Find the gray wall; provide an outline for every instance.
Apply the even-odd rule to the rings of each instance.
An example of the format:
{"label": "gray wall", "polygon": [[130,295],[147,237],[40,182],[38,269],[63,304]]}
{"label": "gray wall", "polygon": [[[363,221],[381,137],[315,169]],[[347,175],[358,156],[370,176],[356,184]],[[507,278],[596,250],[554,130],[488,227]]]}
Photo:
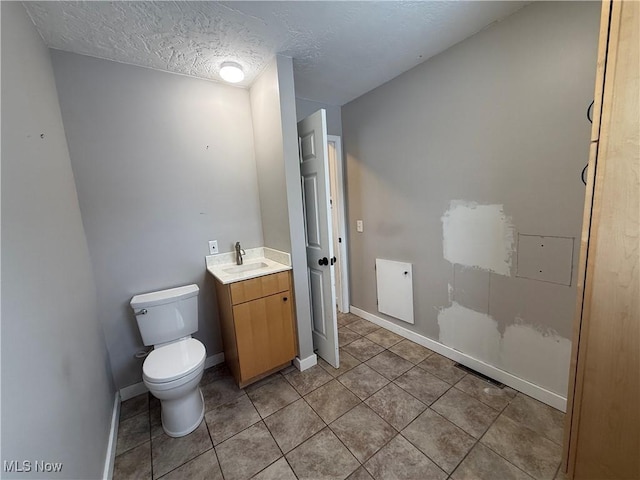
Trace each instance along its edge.
{"label": "gray wall", "polygon": [[318,102],[301,98],[296,98],[296,112],[298,121],[303,119],[321,109],[324,108],[327,113],[327,131],[328,135],[342,136],[342,115],[340,106],[331,105]]}
{"label": "gray wall", "polygon": [[293,269],[299,345],[299,358],[304,359],[313,356],[313,344],[311,328],[311,315],[309,285],[306,251],[306,237],[304,223],[302,197],[300,165],[299,156],[293,66],[293,61],[291,57],[277,56],[278,87],[280,99],[280,111],[282,127],[283,160],[287,189],[287,197],[291,244],[291,250]]}
{"label": "gray wall", "polygon": [[[566,395],[571,323],[575,301],[575,267],[571,287],[516,277],[518,252],[514,243],[512,266],[507,276],[472,266],[455,265],[444,259],[443,217],[455,200],[502,206],[505,223],[511,223],[517,234],[572,237],[573,253],[524,260],[567,263],[569,270],[577,262],[584,196],[580,173],[587,161],[590,126],[584,114],[593,97],[599,17],[599,3],[541,2],[529,5],[508,18],[466,40],[343,107],[344,148],[346,156],[351,273],[351,301],[354,306],[390,320],[561,395]],[[415,326],[407,325],[378,313],[376,305],[375,257],[414,263]],[[364,233],[356,233],[355,220],[364,219]]]}
{"label": "gray wall", "polygon": [[254,82],[251,87],[250,92],[255,152],[255,159],[258,176],[259,193],[264,242],[265,246],[289,253],[291,252],[290,230],[288,213],[286,179],[283,164],[283,154],[282,127],[278,86],[277,61],[274,59]]}
{"label": "gray wall", "polygon": [[2,346],[2,460],[63,462],[62,473],[3,473],[3,478],[102,478],[115,393],[102,329],[98,320],[95,285],[70,162],[49,53],[20,3],[2,2],[2,181],[1,185],[2,219]]}
{"label": "gray wall", "polygon": [[306,258],[306,249],[299,167],[292,58],[277,55],[250,88],[256,162],[265,246],[288,252],[292,259],[294,288],[295,294],[299,356],[302,360],[313,354]]}
{"label": "gray wall", "polygon": [[52,53],[56,79],[83,219],[96,278],[100,319],[104,326],[116,384],[119,388],[141,381],[141,361],[132,357],[143,345],[128,302],[134,294],[194,283],[199,284],[199,330],[195,336],[205,343],[208,357],[222,350],[213,280],[206,272],[204,258],[208,253],[208,240],[218,239],[220,252],[231,251],[234,242],[240,240],[244,248],[260,247],[263,241],[254,154],[250,102],[247,90],[202,80],[57,51]]}

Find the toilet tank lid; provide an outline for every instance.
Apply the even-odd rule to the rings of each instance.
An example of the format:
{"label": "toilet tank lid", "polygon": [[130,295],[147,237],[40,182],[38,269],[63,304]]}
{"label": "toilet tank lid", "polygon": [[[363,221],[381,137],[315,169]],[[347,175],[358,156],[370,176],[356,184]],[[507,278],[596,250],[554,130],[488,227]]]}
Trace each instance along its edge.
{"label": "toilet tank lid", "polygon": [[199,289],[197,285],[193,284],[185,286],[137,295],[131,299],[130,304],[133,309],[145,308],[164,304],[189,298],[198,295]]}

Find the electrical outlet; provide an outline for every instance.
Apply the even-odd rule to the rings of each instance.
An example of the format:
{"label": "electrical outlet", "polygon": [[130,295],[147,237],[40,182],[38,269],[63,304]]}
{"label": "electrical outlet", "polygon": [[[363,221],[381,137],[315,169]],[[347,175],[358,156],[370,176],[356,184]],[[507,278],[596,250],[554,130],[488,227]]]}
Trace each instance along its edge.
{"label": "electrical outlet", "polygon": [[214,255],[214,254],[218,254],[218,245],[217,240],[207,242],[209,243],[209,254]]}
{"label": "electrical outlet", "polygon": [[363,233],[363,220],[357,220],[356,223],[356,228],[357,232]]}

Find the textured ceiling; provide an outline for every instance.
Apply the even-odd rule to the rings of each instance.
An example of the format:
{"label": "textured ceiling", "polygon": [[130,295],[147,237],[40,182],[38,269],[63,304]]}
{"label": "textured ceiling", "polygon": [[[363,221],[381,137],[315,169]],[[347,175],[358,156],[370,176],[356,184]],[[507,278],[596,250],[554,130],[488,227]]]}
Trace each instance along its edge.
{"label": "textured ceiling", "polygon": [[236,2],[23,2],[47,45],[53,48],[151,68],[220,81],[218,70],[222,62],[232,60],[241,64],[247,74],[242,86],[249,86],[276,53],[293,57],[297,96],[339,106],[363,94],[480,30],[494,21],[504,18],[523,6],[522,2],[485,1],[465,2],[340,1]]}

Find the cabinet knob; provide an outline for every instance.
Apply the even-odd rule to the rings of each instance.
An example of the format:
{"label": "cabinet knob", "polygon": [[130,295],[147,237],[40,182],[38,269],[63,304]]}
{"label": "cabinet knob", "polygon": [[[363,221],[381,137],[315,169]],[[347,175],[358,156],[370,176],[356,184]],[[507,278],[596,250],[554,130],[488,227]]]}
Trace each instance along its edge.
{"label": "cabinet knob", "polygon": [[285,301],[285,303],[288,299],[288,297],[283,297],[283,301]]}

